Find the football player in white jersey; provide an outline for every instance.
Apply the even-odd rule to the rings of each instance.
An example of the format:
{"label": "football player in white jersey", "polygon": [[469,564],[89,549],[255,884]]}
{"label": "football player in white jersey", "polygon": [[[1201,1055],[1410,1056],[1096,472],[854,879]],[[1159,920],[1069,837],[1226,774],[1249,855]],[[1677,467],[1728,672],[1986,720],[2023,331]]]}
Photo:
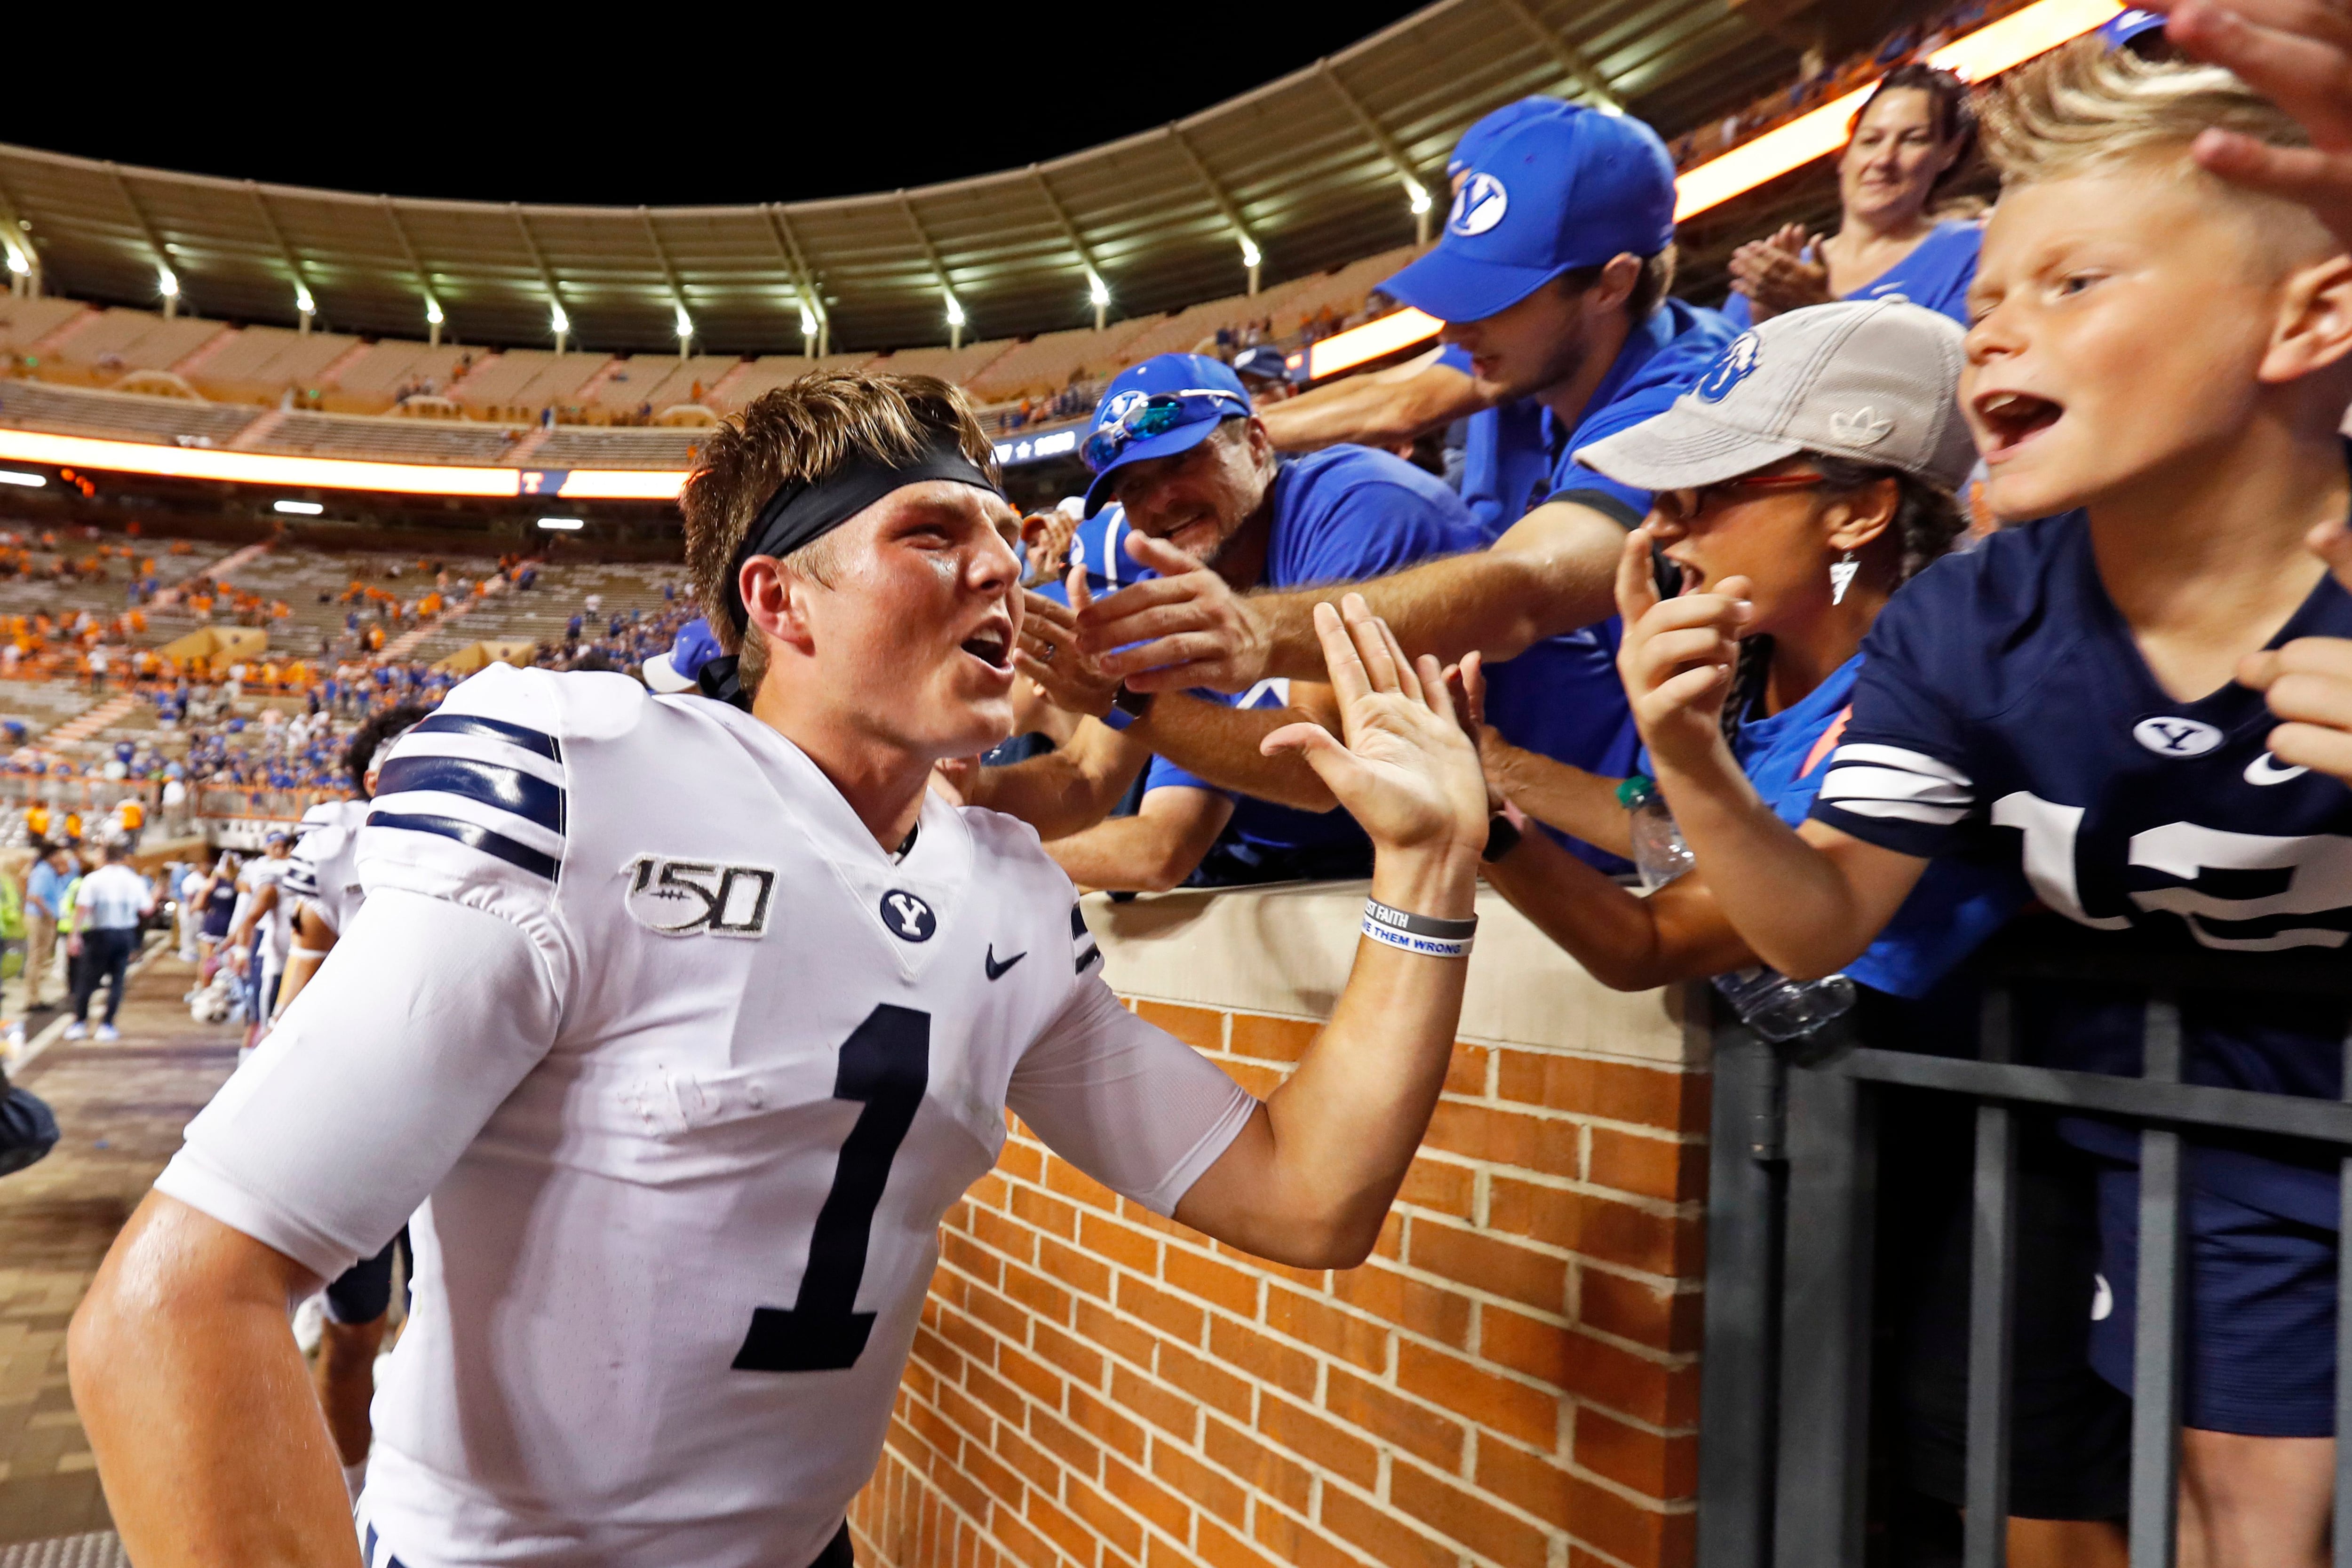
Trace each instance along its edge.
{"label": "football player in white jersey", "polygon": [[[1265,1103],[1117,1002],[1065,879],[1024,825],[929,793],[932,764],[987,749],[1008,732],[1021,604],[1016,514],[997,491],[991,445],[959,393],[932,378],[816,374],[760,399],[710,439],[683,496],[688,561],[730,658],[703,670],[704,696],[654,697],[623,676],[493,669],[467,682],[394,748],[358,850],[366,903],[258,1055],[207,1108],[94,1281],[71,1332],[76,1395],[126,1551],[145,1568],[201,1563],[793,1567],[848,1561],[845,1510],[876,1464],[950,1205],[997,1157],[1010,1110],[1062,1155],[1123,1195],[1228,1244],[1296,1267],[1349,1267],[1368,1256],[1435,1101],[1457,1021],[1487,795],[1433,662],[1412,665],[1358,600],[1319,612],[1346,737],[1298,725],[1265,743],[1301,752],[1371,837],[1379,854],[1353,975],[1319,1041]],[[357,1532],[286,1321],[286,1305],[377,1248],[412,1215],[418,1270],[410,1325],[387,1366]]]}
{"label": "football player in white jersey", "polygon": [[[293,944],[278,990],[278,1013],[290,1006],[351,922],[364,895],[356,853],[360,835],[393,742],[428,714],[425,708],[406,704],[380,712],[352,734],[345,763],[360,797],[311,806],[280,887],[295,900]],[[348,1489],[355,1499],[363,1485],[372,1433],[369,1411],[374,1390],[374,1366],[388,1324],[395,1251],[406,1247],[405,1227],[372,1257],[358,1261],[325,1287],[322,1331],[312,1376]]]}

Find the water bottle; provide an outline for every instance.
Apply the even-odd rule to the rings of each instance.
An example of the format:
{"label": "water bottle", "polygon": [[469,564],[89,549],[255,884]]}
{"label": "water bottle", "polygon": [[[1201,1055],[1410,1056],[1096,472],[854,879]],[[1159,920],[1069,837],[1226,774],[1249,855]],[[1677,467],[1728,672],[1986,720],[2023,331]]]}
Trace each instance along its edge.
{"label": "water bottle", "polygon": [[1809,982],[1792,980],[1772,968],[1758,965],[1716,976],[1712,982],[1745,1024],[1768,1041],[1779,1045],[1810,1034],[1850,1009],[1856,999],[1853,983],[1841,973]]}
{"label": "water bottle", "polygon": [[[1856,999],[1853,983],[1841,973],[1809,982],[1795,981],[1767,966],[1757,965],[1714,977],[1713,984],[1745,1024],[1768,1041],[1778,1044],[1804,1037],[1849,1010]],[[1654,780],[1635,773],[1619,785],[1618,799],[1630,814],[1633,857],[1644,890],[1654,890],[1691,869],[1695,860]]]}
{"label": "water bottle", "polygon": [[1629,813],[1633,863],[1644,890],[1654,891],[1692,868],[1694,859],[1662,795],[1650,777],[1636,773],[1623,780],[1617,791],[1618,801]]}

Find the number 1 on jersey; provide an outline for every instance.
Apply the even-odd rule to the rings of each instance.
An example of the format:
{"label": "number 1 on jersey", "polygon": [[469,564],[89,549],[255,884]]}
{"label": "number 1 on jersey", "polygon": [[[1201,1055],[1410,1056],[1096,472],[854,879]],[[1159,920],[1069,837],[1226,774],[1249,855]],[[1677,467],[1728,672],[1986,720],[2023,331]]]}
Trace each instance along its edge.
{"label": "number 1 on jersey", "polygon": [[836,1176],[815,1221],[807,1264],[796,1301],[790,1309],[758,1306],[733,1369],[778,1373],[844,1370],[854,1366],[866,1345],[876,1314],[854,1310],[866,1263],[872,1224],[895,1157],[928,1088],[929,1015],[884,1003],[868,1015],[840,1047],[835,1096],[864,1106],[840,1152]]}

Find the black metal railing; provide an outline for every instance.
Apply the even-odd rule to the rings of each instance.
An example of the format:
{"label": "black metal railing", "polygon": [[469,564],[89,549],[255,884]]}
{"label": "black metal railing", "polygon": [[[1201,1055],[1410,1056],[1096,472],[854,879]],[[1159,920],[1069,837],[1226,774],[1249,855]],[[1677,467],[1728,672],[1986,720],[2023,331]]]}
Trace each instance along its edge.
{"label": "black metal railing", "polygon": [[[1699,1467],[1699,1568],[1862,1568],[1868,1518],[1878,1098],[1887,1086],[1937,1092],[1975,1102],[1963,1559],[1967,1568],[1997,1568],[2005,1562],[2017,1247],[2017,1160],[2021,1113],[2087,1113],[2139,1129],[2139,1220],[2128,1532],[2133,1568],[2175,1568],[2182,1308],[2182,1134],[2198,1130],[2265,1133],[2341,1152],[2339,1195],[2352,1214],[2352,1103],[2184,1083],[2180,998],[2185,992],[2352,995],[2352,958],[2341,953],[2101,957],[2006,949],[1987,960],[1978,1056],[1963,1059],[1864,1046],[1839,1026],[1796,1047],[1769,1046],[1717,1006]],[[2138,1079],[2032,1066],[2014,1061],[2016,986],[2048,981],[2130,987],[2146,997],[2143,1073]],[[2352,1276],[2338,1257],[2337,1343],[2352,1330]],[[2337,1517],[2352,1495],[2352,1442],[2336,1446]],[[2338,1373],[2336,1430],[2352,1432],[2352,1377]],[[2337,1568],[2352,1568],[2352,1529],[2337,1529],[2333,1551]],[[2347,1040],[2347,1089],[2352,1091],[2352,1040]]]}

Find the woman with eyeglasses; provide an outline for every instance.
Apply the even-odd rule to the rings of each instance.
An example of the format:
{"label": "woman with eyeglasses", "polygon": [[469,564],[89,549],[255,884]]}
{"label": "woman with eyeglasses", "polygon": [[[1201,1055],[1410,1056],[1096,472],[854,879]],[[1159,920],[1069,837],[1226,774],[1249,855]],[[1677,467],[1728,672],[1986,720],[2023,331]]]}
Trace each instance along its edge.
{"label": "woman with eyeglasses", "polygon": [[[1801,821],[1820,786],[1859,671],[1863,637],[1893,594],[1948,550],[1963,524],[1953,496],[1976,458],[1955,398],[1963,331],[1948,318],[1906,302],[1841,302],[1775,316],[1737,342],[1709,374],[1665,413],[1578,453],[1580,462],[1654,495],[1643,531],[1691,593],[1745,578],[1749,617],[1725,720],[1728,741],[1756,789],[1785,821]],[[2086,1341],[2096,1247],[2088,1180],[2053,1137],[2030,1139],[2021,1168],[2021,1237],[2010,1560],[2014,1563],[2120,1564],[2128,1454],[2128,1405],[2089,1369]],[[1956,1506],[1963,1498],[1969,1163],[1966,1120],[1939,1106],[1888,1106],[1884,1201],[1906,1224],[1886,1244],[1902,1341],[1893,1365],[1905,1413],[1904,1468],[1915,1491]],[[1644,897],[1607,879],[1541,835],[1528,834],[1487,868],[1496,889],[1606,985],[1635,991],[1747,969],[1759,962],[1717,908],[1701,865]],[[1967,1052],[1975,1016],[1949,972],[2028,901],[2023,885],[2009,873],[1937,862],[1881,940],[1846,972],[1862,994],[1855,1022],[1866,1036],[1898,1029],[1903,1046]],[[1633,854],[1631,814],[1618,800],[1619,784],[1529,754],[1487,730],[1480,742],[1491,784],[1525,816],[1624,856]],[[1652,573],[1630,549],[1618,595],[1629,626],[1660,603]],[[1475,714],[1483,681],[1473,658],[1462,676]]]}
{"label": "woman with eyeglasses", "polygon": [[1854,118],[1839,165],[1841,219],[1837,232],[1824,239],[1794,224],[1736,249],[1729,263],[1734,290],[1723,308],[1727,317],[1743,328],[1789,310],[1843,300],[1906,300],[1966,322],[1965,297],[1975,272],[1982,225],[1948,210],[1949,187],[1965,175],[1977,132],[1966,86],[1952,73],[1916,63],[1897,68],[1881,79]]}

